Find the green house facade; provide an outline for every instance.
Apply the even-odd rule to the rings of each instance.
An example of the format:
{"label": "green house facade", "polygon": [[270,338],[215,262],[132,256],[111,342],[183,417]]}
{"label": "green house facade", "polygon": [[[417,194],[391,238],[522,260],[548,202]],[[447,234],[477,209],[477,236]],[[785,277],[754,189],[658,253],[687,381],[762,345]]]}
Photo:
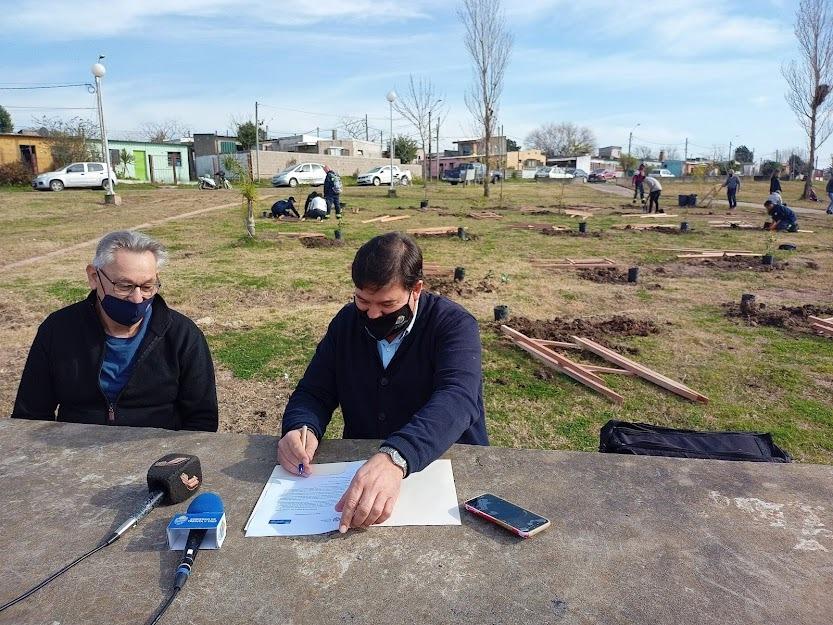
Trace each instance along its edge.
{"label": "green house facade", "polygon": [[[107,140],[110,153],[110,161],[118,179],[171,184],[188,183],[191,179],[191,172],[188,146],[179,144],[142,142],[137,141]],[[123,150],[133,158],[123,163]],[[100,151],[100,142],[94,141]]]}

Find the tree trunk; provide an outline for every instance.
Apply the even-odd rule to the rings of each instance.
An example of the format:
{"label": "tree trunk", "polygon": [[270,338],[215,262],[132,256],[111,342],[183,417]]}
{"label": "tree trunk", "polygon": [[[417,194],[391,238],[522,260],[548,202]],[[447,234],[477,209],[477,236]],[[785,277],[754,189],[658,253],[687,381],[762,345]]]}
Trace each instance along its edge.
{"label": "tree trunk", "polygon": [[809,161],[806,168],[807,174],[801,199],[805,200],[809,199],[814,175],[815,167],[816,137],[816,121],[817,107],[814,106],[812,111],[811,120],[811,129],[809,135]]}
{"label": "tree trunk", "polygon": [[486,170],[484,176],[484,197],[488,198],[490,195],[489,181],[490,183],[489,168],[490,142],[491,138],[491,117],[487,115],[485,127],[485,162]]}
{"label": "tree trunk", "polygon": [[252,199],[247,199],[247,206],[246,229],[249,237],[254,238],[255,236],[255,230],[254,207]]}

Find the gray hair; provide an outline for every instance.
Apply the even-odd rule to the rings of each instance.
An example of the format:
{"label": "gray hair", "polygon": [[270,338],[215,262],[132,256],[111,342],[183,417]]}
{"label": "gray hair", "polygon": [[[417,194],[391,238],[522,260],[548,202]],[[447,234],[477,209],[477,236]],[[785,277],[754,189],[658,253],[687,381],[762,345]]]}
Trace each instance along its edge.
{"label": "gray hair", "polygon": [[100,269],[114,261],[115,252],[121,249],[137,253],[151,252],[155,257],[158,269],[162,269],[168,258],[168,252],[160,242],[145,234],[137,231],[116,231],[107,234],[98,243],[92,264],[95,268]]}

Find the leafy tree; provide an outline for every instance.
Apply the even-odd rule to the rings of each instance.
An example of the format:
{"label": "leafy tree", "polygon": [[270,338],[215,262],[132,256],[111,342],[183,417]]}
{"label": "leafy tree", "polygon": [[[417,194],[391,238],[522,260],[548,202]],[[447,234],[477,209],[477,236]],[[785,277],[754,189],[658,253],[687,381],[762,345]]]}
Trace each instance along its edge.
{"label": "leafy tree", "polygon": [[563,156],[572,156],[588,154],[592,151],[596,143],[595,136],[589,128],[579,126],[571,121],[557,124],[552,123],[546,124],[531,132],[526,139],[526,145],[542,150],[548,157]]}
{"label": "leafy tree", "polygon": [[763,162],[760,169],[760,174],[764,176],[771,176],[773,172],[782,170],[782,163],[775,161],[769,160]]}
{"label": "leafy tree", "polygon": [[[237,124],[237,138],[244,150],[249,150],[254,148],[256,144],[255,124],[250,121]],[[266,132],[262,127],[258,129],[260,142],[266,139]]]}
{"label": "leafy tree", "polygon": [[638,163],[638,159],[634,156],[626,154],[622,154],[619,159],[619,163],[624,171],[631,175],[630,173],[636,169]]}
{"label": "leafy tree", "polygon": [[506,152],[520,151],[521,147],[515,140],[511,139],[506,139]]}
{"label": "leafy tree", "polygon": [[791,171],[794,175],[800,173],[804,167],[805,161],[801,157],[794,153],[792,153],[787,162],[789,166]]}
{"label": "leafy tree", "polygon": [[400,135],[395,138],[394,143],[395,157],[400,159],[401,163],[405,164],[410,163],[416,158],[418,147],[417,142],[409,137]]}
{"label": "leafy tree", "polygon": [[754,156],[751,150],[744,145],[741,145],[736,148],[734,152],[734,159],[740,163],[752,163],[754,160]]}
{"label": "leafy tree", "polygon": [[11,133],[13,130],[13,125],[11,117],[7,110],[2,106],[0,106],[0,133]]}
{"label": "leafy tree", "polygon": [[126,178],[127,167],[135,162],[135,158],[132,152],[129,152],[126,148],[122,148],[119,153],[120,169],[118,175],[122,178]]}
{"label": "leafy tree", "polygon": [[59,168],[75,162],[84,161],[97,161],[103,159],[101,145],[90,144],[90,139],[97,139],[99,135],[99,126],[90,120],[77,117],[67,119],[44,117],[34,120],[35,125],[43,127],[41,132],[52,139],[50,150],[55,167]]}

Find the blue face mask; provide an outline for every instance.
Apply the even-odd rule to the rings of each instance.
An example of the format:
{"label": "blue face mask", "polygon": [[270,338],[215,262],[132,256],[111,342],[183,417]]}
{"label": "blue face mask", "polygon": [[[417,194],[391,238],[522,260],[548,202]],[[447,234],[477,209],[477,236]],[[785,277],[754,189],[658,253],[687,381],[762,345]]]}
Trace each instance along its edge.
{"label": "blue face mask", "polygon": [[100,301],[102,308],[109,318],[121,325],[126,326],[131,326],[143,319],[150,308],[154,297],[136,303],[115,297],[111,295],[105,295],[105,297]]}

